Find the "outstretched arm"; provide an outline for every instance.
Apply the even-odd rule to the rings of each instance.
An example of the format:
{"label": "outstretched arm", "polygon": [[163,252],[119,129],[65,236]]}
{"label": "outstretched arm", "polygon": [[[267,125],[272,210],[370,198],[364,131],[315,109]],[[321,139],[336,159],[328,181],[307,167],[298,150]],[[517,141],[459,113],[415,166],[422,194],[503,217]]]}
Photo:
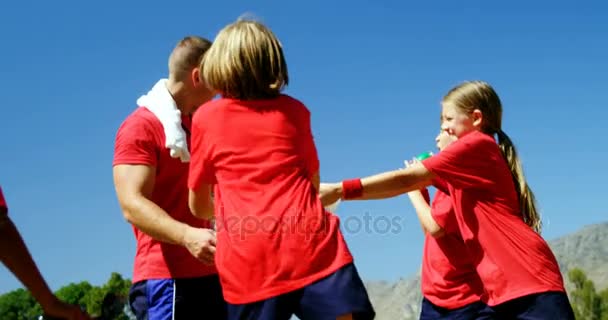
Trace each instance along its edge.
{"label": "outstretched arm", "polygon": [[420,163],[417,163],[408,168],[396,170],[378,174],[359,179],[346,180],[341,183],[325,184],[320,191],[320,196],[323,203],[333,203],[339,199],[346,200],[362,200],[383,199],[397,196],[411,191],[418,190],[431,185],[435,174],[428,170]]}
{"label": "outstretched arm", "polygon": [[45,313],[51,316],[69,319],[90,319],[80,309],[78,306],[69,305],[61,301],[53,294],[40,272],[22,238],[18,230],[6,213],[6,208],[0,206],[0,239],[0,260],[22,283],[31,293],[34,298],[39,302]]}

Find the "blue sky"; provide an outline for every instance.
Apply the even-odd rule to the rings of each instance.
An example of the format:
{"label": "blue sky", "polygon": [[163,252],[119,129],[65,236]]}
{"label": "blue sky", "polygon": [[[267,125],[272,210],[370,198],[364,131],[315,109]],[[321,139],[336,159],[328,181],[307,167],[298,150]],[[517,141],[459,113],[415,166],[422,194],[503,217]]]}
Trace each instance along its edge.
{"label": "blue sky", "polygon": [[[10,206],[10,213],[53,289],[83,279],[99,285],[115,270],[130,278],[135,245],[133,234],[119,211],[112,184],[111,165],[115,131],[125,116],[135,108],[135,100],[166,73],[166,60],[174,44],[187,33],[213,38],[219,29],[245,12],[254,13],[274,30],[285,47],[291,82],[287,92],[304,101],[312,112],[313,128],[320,157],[322,181],[335,181],[401,167],[402,160],[434,148],[434,138],[438,128],[439,100],[452,86],[463,80],[482,79],[493,84],[504,102],[504,129],[517,144],[530,183],[536,193],[545,222],[544,235],[548,240],[607,219],[603,184],[608,146],[606,139],[608,72],[608,6],[600,1],[571,4],[549,1],[493,3],[486,1],[449,2],[359,1],[345,1],[222,1],[209,5],[199,1],[146,2],[140,1],[11,1],[0,4],[0,34],[2,40],[0,126],[1,146],[0,181]],[[363,278],[392,280],[412,274],[419,268],[423,238],[407,196],[381,201],[341,203],[338,212],[348,227],[345,234]],[[0,267],[0,294],[21,286],[6,270]],[[398,219],[397,232],[386,232],[386,220]],[[368,212],[369,230],[356,230]]]}

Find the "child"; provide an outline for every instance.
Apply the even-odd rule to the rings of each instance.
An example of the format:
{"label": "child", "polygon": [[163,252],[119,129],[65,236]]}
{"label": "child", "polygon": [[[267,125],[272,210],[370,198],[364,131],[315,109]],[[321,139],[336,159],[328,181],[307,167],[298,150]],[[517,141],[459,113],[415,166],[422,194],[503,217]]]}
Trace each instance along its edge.
{"label": "child", "polygon": [[[483,296],[483,286],[462,239],[459,234],[447,185],[438,178],[433,181],[436,191],[431,208],[428,203],[428,190],[414,191],[408,193],[420,221],[425,237],[422,265],[421,285],[423,297],[420,320],[443,319],[468,319],[473,320],[492,319],[492,310],[481,300]],[[438,149],[442,150],[454,141],[454,137],[441,130],[436,139]]]}
{"label": "child", "polygon": [[[215,258],[225,298],[229,304],[229,319],[288,320],[294,313],[301,319],[373,319],[375,314],[366,291],[353,263],[353,259],[340,231],[338,218],[325,210],[318,196],[319,182],[319,163],[310,125],[310,112],[301,102],[280,92],[288,83],[287,67],[280,42],[266,26],[254,21],[239,20],[220,31],[202,62],[201,73],[206,83],[221,95],[220,99],[205,104],[194,114],[191,140],[192,154],[189,177],[190,205],[193,214],[202,218],[216,218],[217,250]],[[214,207],[210,197],[212,185],[214,189]]]}
{"label": "child", "polygon": [[[340,199],[371,199],[386,198],[426,187],[437,177],[446,182],[453,205],[458,228],[488,295],[488,303],[499,317],[509,319],[574,319],[557,262],[548,245],[537,232],[540,228],[540,219],[537,213],[532,192],[526,182],[515,148],[501,126],[502,108],[499,97],[489,84],[479,81],[464,83],[450,90],[442,102],[442,130],[457,137],[457,141],[437,155],[405,169],[384,173],[361,179],[354,179],[335,184],[325,184],[320,195],[326,204]],[[498,136],[498,145],[493,136]]]}

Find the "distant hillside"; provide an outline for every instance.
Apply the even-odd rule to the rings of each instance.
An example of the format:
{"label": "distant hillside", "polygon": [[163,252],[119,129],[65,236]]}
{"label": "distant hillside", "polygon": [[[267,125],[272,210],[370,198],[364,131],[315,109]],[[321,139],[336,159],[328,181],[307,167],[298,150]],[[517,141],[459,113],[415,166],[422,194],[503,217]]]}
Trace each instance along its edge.
{"label": "distant hillside", "polygon": [[[586,272],[589,278],[594,281],[598,289],[608,288],[608,222],[585,227],[574,233],[559,238],[549,242],[552,249],[558,260],[565,279],[569,269],[576,267]],[[403,320],[418,319],[421,298],[419,274],[408,278],[404,278],[394,283],[384,282],[366,282],[367,288],[377,313],[377,320]],[[565,287],[571,287],[568,282]]]}
{"label": "distant hillside", "polygon": [[599,224],[587,226],[572,234],[557,239],[550,242],[551,247],[559,262],[562,272],[567,273],[567,270],[577,267],[585,271],[587,275],[595,284],[598,290],[608,287],[608,222]]}

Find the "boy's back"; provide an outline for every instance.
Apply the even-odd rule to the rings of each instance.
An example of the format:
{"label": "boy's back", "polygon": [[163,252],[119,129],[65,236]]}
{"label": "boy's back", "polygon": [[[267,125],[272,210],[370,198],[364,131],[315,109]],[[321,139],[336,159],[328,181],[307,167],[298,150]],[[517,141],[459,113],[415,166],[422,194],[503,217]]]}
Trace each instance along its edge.
{"label": "boy's back", "polygon": [[317,154],[310,128],[310,113],[302,103],[286,95],[281,95],[274,99],[247,101],[220,99],[202,106],[197,112],[193,121],[193,129],[202,140],[192,142],[203,147],[191,166],[191,175],[199,175],[199,183],[215,184],[215,212],[218,231],[218,248],[216,260],[227,300],[232,303],[245,303],[264,299],[301,288],[332,273],[353,260],[339,230],[339,222],[336,216],[325,212],[311,179],[320,170]]}

